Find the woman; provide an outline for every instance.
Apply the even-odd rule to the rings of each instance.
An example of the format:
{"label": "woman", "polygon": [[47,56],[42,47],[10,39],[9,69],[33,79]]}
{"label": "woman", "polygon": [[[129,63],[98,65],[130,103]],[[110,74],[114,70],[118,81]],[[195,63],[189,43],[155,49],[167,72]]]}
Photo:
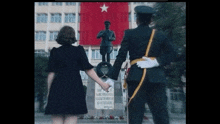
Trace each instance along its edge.
{"label": "woman", "polygon": [[77,115],[81,114],[85,114],[89,111],[87,111],[84,90],[80,74],[80,70],[85,71],[87,75],[91,77],[94,80],[107,92],[110,85],[103,82],[97,75],[93,69],[93,67],[88,61],[84,48],[81,46],[72,46],[71,44],[76,42],[75,33],[74,29],[68,26],[64,26],[59,32],[56,40],[58,44],[63,45],[58,48],[53,48],[50,53],[48,68],[49,73],[47,78],[48,86],[48,101],[47,105],[45,109],[45,113],[46,115],[50,114],[52,118],[53,124],[77,124]]}

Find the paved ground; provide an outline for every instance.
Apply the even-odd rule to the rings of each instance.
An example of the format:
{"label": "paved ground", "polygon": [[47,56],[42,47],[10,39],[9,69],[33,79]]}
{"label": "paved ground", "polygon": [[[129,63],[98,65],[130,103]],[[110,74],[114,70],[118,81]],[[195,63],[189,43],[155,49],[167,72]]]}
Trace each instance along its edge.
{"label": "paved ground", "polygon": [[[113,120],[105,119],[101,120],[97,119],[78,119],[78,124],[95,124],[99,123],[102,124],[127,124],[126,121],[127,120],[115,120],[117,119]],[[35,113],[35,124],[51,124],[52,121],[51,120],[49,115],[45,115],[42,113]],[[170,124],[186,124],[185,114],[172,114],[170,120]],[[141,124],[154,124],[152,118],[152,116],[151,115],[147,115],[148,118],[149,116],[149,120],[143,120],[143,123]]]}

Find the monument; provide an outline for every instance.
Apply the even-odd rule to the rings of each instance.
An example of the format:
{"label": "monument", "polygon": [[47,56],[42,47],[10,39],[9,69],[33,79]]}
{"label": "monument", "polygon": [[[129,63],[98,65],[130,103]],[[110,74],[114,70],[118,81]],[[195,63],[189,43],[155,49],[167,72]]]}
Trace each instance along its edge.
{"label": "monument", "polygon": [[113,31],[109,30],[111,22],[110,24],[110,21],[106,21],[104,22],[105,26],[105,30],[102,30],[98,33],[97,38],[101,38],[102,36],[102,39],[100,47],[100,53],[102,56],[102,62],[105,62],[105,57],[107,54],[107,62],[110,63],[110,53],[112,52],[113,48],[113,46],[111,42],[115,40],[115,33]]}
{"label": "monument", "polygon": [[[122,88],[121,81],[121,77],[119,74],[119,77],[117,81],[115,81],[113,86],[109,90],[109,92],[106,92],[103,90],[101,88],[95,81],[90,78],[88,79],[87,90],[86,98],[88,111],[88,115],[91,116],[104,116],[109,115],[118,116],[122,116],[123,114],[124,108],[123,103]],[[113,47],[111,43],[111,42],[115,40],[115,35],[113,31],[109,30],[110,24],[112,24],[108,21],[104,21],[105,26],[105,30],[100,31],[97,36],[97,38],[101,38],[102,36],[102,41],[100,47],[100,53],[102,56],[102,62],[99,63],[94,69],[97,73],[98,76],[105,82],[107,79],[106,75],[108,71],[112,66],[110,63],[110,54],[112,51]],[[105,57],[107,54],[107,63],[105,59]]]}

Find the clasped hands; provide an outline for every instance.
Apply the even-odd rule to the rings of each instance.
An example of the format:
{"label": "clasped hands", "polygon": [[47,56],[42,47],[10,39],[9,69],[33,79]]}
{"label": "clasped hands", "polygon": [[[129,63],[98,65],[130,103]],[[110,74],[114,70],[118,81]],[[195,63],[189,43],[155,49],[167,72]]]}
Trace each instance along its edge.
{"label": "clasped hands", "polygon": [[101,85],[102,89],[106,91],[107,92],[109,92],[109,88],[110,90],[113,86],[114,88],[114,80],[109,78],[108,78],[104,84],[105,85]]}

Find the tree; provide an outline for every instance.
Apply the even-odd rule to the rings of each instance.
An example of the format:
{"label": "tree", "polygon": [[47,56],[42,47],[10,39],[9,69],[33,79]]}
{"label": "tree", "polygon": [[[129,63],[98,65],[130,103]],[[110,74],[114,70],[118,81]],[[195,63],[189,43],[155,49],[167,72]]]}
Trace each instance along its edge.
{"label": "tree", "polygon": [[156,13],[153,20],[154,26],[155,29],[162,30],[169,39],[170,39],[174,46],[178,55],[175,61],[170,65],[166,66],[166,73],[169,80],[169,84],[168,85],[169,87],[180,86],[180,87],[183,85],[181,80],[181,76],[184,75],[185,77],[185,70],[186,66],[185,61],[185,52],[186,42],[185,44],[186,38],[186,32],[185,28],[186,24],[186,3],[184,2],[157,2],[154,6]]}
{"label": "tree", "polygon": [[177,56],[176,60],[169,65],[165,67],[166,77],[167,75],[168,81],[168,88],[179,87],[180,87],[182,93],[181,94],[182,98],[181,99],[183,103],[184,109],[185,111],[185,95],[183,91],[183,86],[186,84],[181,80],[181,76],[185,76],[186,68],[186,55],[185,51],[186,45],[186,17],[186,3],[184,2],[157,2],[154,6],[156,13],[153,20],[154,26],[155,29],[162,30],[165,34],[170,39],[174,46],[178,55]]}
{"label": "tree", "polygon": [[39,106],[39,110],[42,112],[43,111],[44,101],[44,97],[46,96],[47,92],[47,81],[46,83],[47,74],[48,74],[46,70],[47,70],[48,58],[46,57],[37,56],[36,58],[35,56],[35,67],[34,71],[35,70],[34,74],[35,76],[34,75],[35,91],[35,97],[37,97],[40,104]]}

